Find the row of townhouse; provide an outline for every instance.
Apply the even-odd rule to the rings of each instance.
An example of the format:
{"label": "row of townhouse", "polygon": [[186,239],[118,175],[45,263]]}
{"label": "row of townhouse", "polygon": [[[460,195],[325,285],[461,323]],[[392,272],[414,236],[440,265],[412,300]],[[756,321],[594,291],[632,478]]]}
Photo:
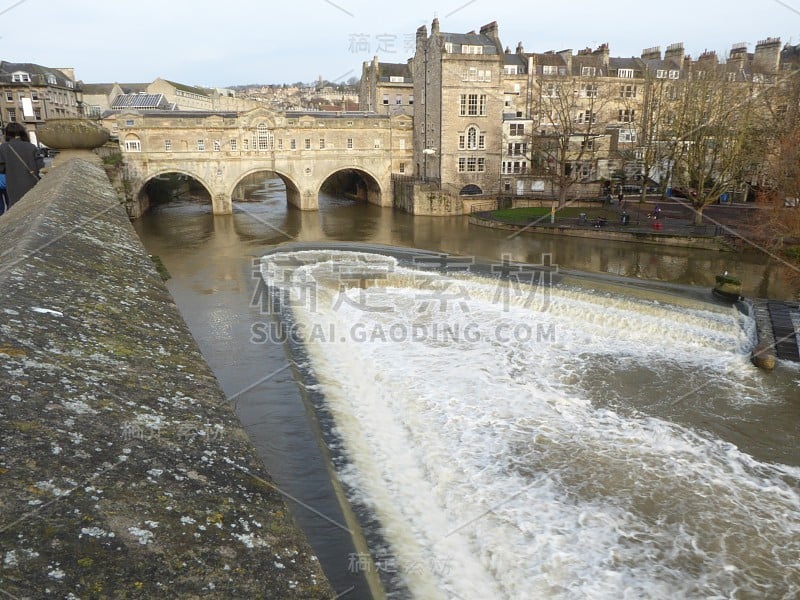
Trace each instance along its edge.
{"label": "row of townhouse", "polygon": [[514,53],[502,46],[496,21],[466,34],[441,32],[436,18],[429,34],[426,25],[417,30],[415,55],[404,64],[379,63],[377,58],[363,64],[360,95],[361,109],[414,116],[414,175],[421,180],[438,182],[462,194],[557,195],[568,179],[571,196],[599,194],[618,190],[625,181],[627,191],[665,179],[664,164],[648,164],[642,159],[648,145],[656,142],[654,119],[670,120],[669,102],[679,102],[689,80],[720,70],[724,81],[764,85],[772,84],[782,69],[797,68],[800,46],[781,46],[780,39],[772,38],[758,42],[753,53],[748,52],[746,44],[736,44],[725,61],[720,61],[714,52],[705,52],[695,60],[686,55],[683,43],[671,44],[663,53],[659,47],[645,49],[639,57],[612,57],[607,43],[595,49],[527,53],[520,42]]}
{"label": "row of townhouse", "polygon": [[49,119],[78,117],[81,113],[81,102],[80,87],[75,80],[73,68],[50,68],[30,63],[14,63],[0,60],[0,128],[10,122],[25,123],[35,141],[35,126]]}

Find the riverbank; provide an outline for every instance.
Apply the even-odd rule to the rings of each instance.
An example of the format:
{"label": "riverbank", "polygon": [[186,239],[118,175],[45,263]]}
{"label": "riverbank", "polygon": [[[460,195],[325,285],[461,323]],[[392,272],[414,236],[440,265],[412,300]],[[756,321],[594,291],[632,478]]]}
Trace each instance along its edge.
{"label": "riverbank", "polygon": [[28,196],[0,219],[0,315],[0,396],[6,399],[0,406],[0,590],[13,597],[88,597],[331,598],[335,597],[302,532],[294,525],[281,492],[271,480],[141,244],[102,169],[78,159],[54,168]]}

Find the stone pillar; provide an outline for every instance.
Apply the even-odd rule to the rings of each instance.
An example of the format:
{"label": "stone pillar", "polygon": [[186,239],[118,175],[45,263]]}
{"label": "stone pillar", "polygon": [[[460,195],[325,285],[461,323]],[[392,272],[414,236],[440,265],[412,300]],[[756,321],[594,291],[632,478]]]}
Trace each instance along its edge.
{"label": "stone pillar", "polygon": [[212,209],[214,215],[223,215],[232,214],[232,201],[229,194],[222,192],[217,192],[212,195]]}

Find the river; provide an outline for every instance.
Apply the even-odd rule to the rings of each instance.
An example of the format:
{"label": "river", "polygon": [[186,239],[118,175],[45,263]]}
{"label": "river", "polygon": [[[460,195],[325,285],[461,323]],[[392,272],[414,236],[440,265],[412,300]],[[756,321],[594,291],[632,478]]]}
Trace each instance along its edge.
{"label": "river", "polygon": [[[752,322],[733,309],[698,301],[723,270],[739,274],[749,295],[788,297],[778,266],[766,266],[759,256],[521,235],[469,226],[464,218],[424,218],[326,196],[315,213],[288,209],[279,185],[267,183],[258,202],[238,203],[234,215],[213,218],[207,205],[179,201],[156,207],[134,224],[149,252],[159,256],[172,276],[168,286],[204,354],[315,549],[333,585],[343,598],[369,598],[368,576],[377,572],[395,598],[791,597],[800,587],[800,517],[799,486],[800,374],[795,366],[782,364],[769,376],[753,368],[746,358],[753,339]],[[536,286],[535,307],[495,280],[457,273],[457,296],[430,295],[437,285],[435,275],[381,253],[275,254],[264,263],[256,259],[280,244],[345,241],[442,251],[496,264],[503,258],[537,265],[545,259],[562,269],[604,273],[601,282],[569,278],[546,294]],[[302,290],[309,276],[320,286],[313,310],[297,302],[283,319],[317,334],[303,345],[303,361],[287,361],[287,346],[253,336],[276,321],[263,310],[263,274],[280,288]],[[341,512],[329,471],[328,453],[372,543],[375,562],[366,561],[351,515]],[[667,293],[618,284],[622,275],[673,283]],[[353,268],[375,271],[341,291],[341,273]]]}

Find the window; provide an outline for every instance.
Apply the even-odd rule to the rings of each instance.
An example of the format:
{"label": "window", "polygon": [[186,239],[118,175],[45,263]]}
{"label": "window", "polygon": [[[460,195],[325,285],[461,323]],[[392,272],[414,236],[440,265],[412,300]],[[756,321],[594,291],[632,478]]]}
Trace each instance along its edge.
{"label": "window", "polygon": [[587,110],[582,112],[578,113],[576,120],[577,123],[582,124],[596,124],[598,117],[596,111]]}
{"label": "window", "polygon": [[141,145],[140,141],[138,137],[134,135],[129,135],[125,140],[124,147],[127,152],[141,152]]}
{"label": "window", "polygon": [[266,124],[260,123],[257,127],[257,142],[253,144],[255,148],[257,143],[258,150],[272,150],[274,147],[274,136],[273,132],[269,130]]}
{"label": "window", "polygon": [[620,109],[619,112],[618,120],[622,122],[631,123],[635,121],[635,109]]}
{"label": "window", "polygon": [[31,90],[31,98],[33,102],[38,102],[39,100],[39,95],[38,91],[34,90]]}
{"label": "window", "polygon": [[310,138],[305,138],[304,141],[304,148],[307,150],[311,148],[311,142]]}
{"label": "window", "polygon": [[398,105],[402,105],[402,95],[398,94],[397,93],[395,100],[395,104]]}
{"label": "window", "polygon": [[466,158],[464,157],[459,157],[458,160],[458,172],[465,172],[466,170]]}
{"label": "window", "polygon": [[319,138],[319,149],[325,149],[325,138]]}
{"label": "window", "polygon": [[678,79],[679,77],[679,71],[677,70],[669,70],[668,75],[669,79]]}
{"label": "window", "polygon": [[347,149],[353,149],[354,145],[353,144],[353,138],[347,138],[346,145]]}
{"label": "window", "polygon": [[232,151],[236,151],[237,149],[237,140],[235,139],[230,139],[229,144],[230,142],[230,150]]}
{"label": "window", "polygon": [[399,172],[400,174],[404,174],[405,172],[405,164],[404,162],[400,162],[399,165]]}
{"label": "window", "polygon": [[6,91],[5,93],[6,101],[9,102],[13,102],[13,92],[9,91]]}
{"label": "window", "polygon": [[634,70],[632,69],[618,69],[618,77],[621,78],[633,78],[634,76]]}
{"label": "window", "polygon": [[290,149],[292,150],[296,150],[297,148],[297,146],[296,139],[290,139]]}
{"label": "window", "polygon": [[381,141],[379,138],[375,138],[374,141],[374,148],[376,149],[380,149],[381,147]]}
{"label": "window", "polygon": [[164,142],[164,151],[167,152],[171,152],[172,150],[172,144],[171,139],[165,139]]}
{"label": "window", "polygon": [[8,108],[8,118],[9,122],[16,122],[17,119],[16,114],[16,109],[12,108]]}
{"label": "window", "polygon": [[35,109],[34,107],[34,116],[36,121],[41,121],[42,119],[41,112],[41,108],[36,107]]}
{"label": "window", "polygon": [[466,138],[465,134],[459,134],[459,149],[462,150],[466,149]]}
{"label": "window", "polygon": [[596,74],[596,67],[590,66],[585,66],[581,68],[581,75],[584,76],[595,76]]}
{"label": "window", "polygon": [[53,85],[57,85],[57,81],[55,76],[51,74],[48,73],[46,76],[46,80],[48,84]]}
{"label": "window", "polygon": [[510,126],[510,136],[520,136],[524,135],[524,124],[520,123],[511,123]]}
{"label": "window", "polygon": [[484,172],[485,170],[485,158],[481,157],[480,156],[477,160],[477,164],[478,172]]}
{"label": "window", "polygon": [[485,116],[486,112],[486,94],[461,94],[460,99],[460,110],[459,114],[462,116]]}
{"label": "window", "polygon": [[221,141],[219,140],[213,140],[213,150],[214,152],[218,152],[221,151]]}
{"label": "window", "polygon": [[243,138],[243,150],[249,150],[249,141],[246,137],[244,140]]}
{"label": "window", "polygon": [[518,66],[516,65],[505,65],[504,68],[504,74],[509,75],[517,75],[518,73]]}
{"label": "window", "polygon": [[637,85],[620,85],[620,97],[625,98],[636,98],[637,94]]}
{"label": "window", "polygon": [[501,168],[502,174],[523,174],[526,172],[527,162],[525,161],[503,161]]}
{"label": "window", "polygon": [[283,138],[281,138],[277,140],[278,144],[278,150],[282,150],[284,149],[284,145],[283,142],[284,142]]}
{"label": "window", "polygon": [[477,127],[470,127],[467,131],[467,147],[470,149],[477,149]]}
{"label": "window", "polygon": [[126,120],[126,126],[134,126],[134,120]]}
{"label": "window", "polygon": [[475,157],[468,157],[467,160],[467,172],[476,172],[477,170],[477,158]]}
{"label": "window", "polygon": [[727,73],[727,81],[730,82],[735,82],[736,80],[736,73],[734,72],[731,72]]}
{"label": "window", "polygon": [[408,103],[409,105],[413,105],[414,103],[414,97],[412,93],[408,98]]}
{"label": "window", "polygon": [[542,67],[542,71],[543,75],[555,75],[559,72],[556,66],[549,65],[545,65]]}
{"label": "window", "polygon": [[668,85],[665,90],[665,94],[668,100],[673,100],[677,99],[677,90],[675,86],[673,85]]}
{"label": "window", "polygon": [[560,87],[555,83],[547,83],[543,91],[545,97],[554,98],[558,98],[560,94]]}
{"label": "window", "polygon": [[491,82],[491,70],[478,69],[477,67],[469,67],[462,78],[462,79],[466,81]]}
{"label": "window", "polygon": [[663,79],[667,78],[667,70],[660,69],[656,71],[656,78],[659,79]]}
{"label": "window", "polygon": [[581,85],[580,96],[584,98],[598,98],[598,84],[592,83],[585,83]]}
{"label": "window", "polygon": [[397,82],[401,83],[404,82],[404,77],[400,76],[390,76],[389,79],[390,82]]}
{"label": "window", "polygon": [[461,54],[483,54],[483,46],[471,45],[467,45],[465,44],[461,46]]}
{"label": "window", "polygon": [[74,88],[74,83],[70,80],[66,80],[65,83],[66,87],[70,88]]}
{"label": "window", "polygon": [[527,143],[509,143],[507,146],[507,154],[510,156],[522,156],[526,154],[527,148]]}
{"label": "window", "polygon": [[204,151],[205,149],[205,143],[203,139],[198,139],[196,143],[197,149],[199,151]]}
{"label": "window", "polygon": [[389,96],[388,94],[384,94],[383,97],[383,103],[384,105],[388,105],[389,103]]}
{"label": "window", "polygon": [[620,129],[619,142],[636,142],[637,138],[636,131],[632,129]]}
{"label": "window", "polygon": [[12,82],[31,82],[30,74],[23,72],[16,72],[12,74]]}
{"label": "window", "polygon": [[588,151],[593,151],[595,148],[595,140],[591,139],[587,139],[582,142],[582,146],[583,150]]}

